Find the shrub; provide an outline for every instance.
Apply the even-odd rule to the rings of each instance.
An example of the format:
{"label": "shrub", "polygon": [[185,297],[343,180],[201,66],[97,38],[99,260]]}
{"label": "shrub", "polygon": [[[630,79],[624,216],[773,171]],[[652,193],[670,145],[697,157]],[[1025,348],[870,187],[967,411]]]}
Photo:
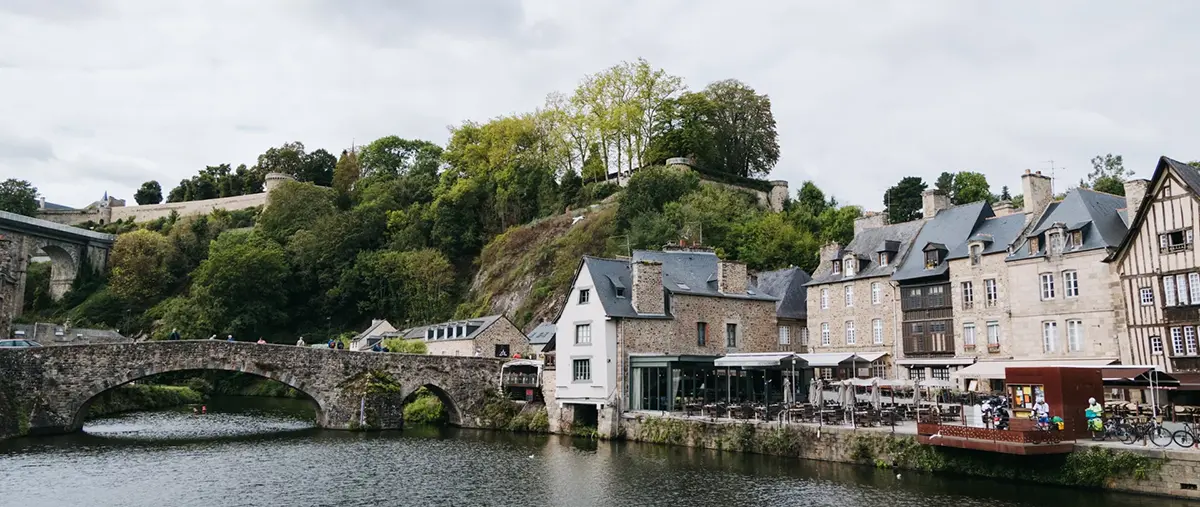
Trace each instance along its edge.
{"label": "shrub", "polygon": [[422,387],[416,391],[414,400],[405,405],[403,412],[404,420],[406,424],[442,424],[446,422],[447,418],[443,404],[437,396],[426,388]]}
{"label": "shrub", "polygon": [[417,339],[408,340],[400,338],[390,338],[383,340],[382,344],[389,352],[413,354],[428,354],[428,349],[426,344],[423,340]]}

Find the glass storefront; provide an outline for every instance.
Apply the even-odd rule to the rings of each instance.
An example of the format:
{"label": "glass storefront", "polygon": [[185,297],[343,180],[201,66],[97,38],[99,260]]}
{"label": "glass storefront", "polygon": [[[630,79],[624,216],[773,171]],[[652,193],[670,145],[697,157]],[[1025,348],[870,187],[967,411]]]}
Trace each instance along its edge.
{"label": "glass storefront", "polygon": [[[682,411],[686,407],[721,402],[777,403],[783,400],[784,378],[791,376],[791,370],[775,369],[748,369],[715,367],[712,363],[713,358],[699,358],[680,360],[673,358],[639,358],[631,361],[629,389],[629,406],[630,410]],[[792,386],[797,399],[805,399],[807,395],[807,383],[802,380],[806,377],[801,370],[795,370],[796,378],[788,384]]]}

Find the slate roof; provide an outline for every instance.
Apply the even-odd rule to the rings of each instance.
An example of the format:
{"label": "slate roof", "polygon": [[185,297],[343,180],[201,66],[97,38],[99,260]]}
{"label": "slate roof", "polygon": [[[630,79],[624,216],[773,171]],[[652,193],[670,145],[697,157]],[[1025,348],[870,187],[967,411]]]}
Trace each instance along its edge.
{"label": "slate roof", "polygon": [[[583,261],[592,278],[595,296],[599,298],[606,314],[611,317],[644,318],[664,318],[664,315],[640,314],[632,308],[632,262],[654,261],[662,264],[664,289],[674,294],[770,301],[776,301],[775,297],[760,292],[756,287],[748,286],[747,293],[722,293],[717,290],[717,257],[713,252],[695,251],[652,251],[634,250],[632,260],[612,259],[584,256]],[[616,287],[624,288],[624,296],[617,296]]]}
{"label": "slate roof", "polygon": [[776,301],[774,297],[762,293],[750,285],[745,293],[723,293],[718,291],[717,276],[717,266],[719,259],[716,254],[711,252],[690,250],[682,251],[657,251],[635,250],[633,254],[633,262],[653,261],[662,263],[664,288],[674,294],[737,298]]}
{"label": "slate roof", "polygon": [[546,344],[555,336],[556,330],[556,324],[549,322],[543,322],[531,331],[527,336],[530,344],[537,345]]}
{"label": "slate roof", "polygon": [[[1152,191],[1161,179],[1167,170],[1172,170],[1190,190],[1195,195],[1200,196],[1200,170],[1188,164],[1177,161],[1162,155],[1151,178],[1148,191]],[[1122,257],[1140,230],[1140,223],[1145,220],[1144,215],[1141,211],[1149,207],[1154,200],[1151,195],[1142,201],[1141,209],[1131,210],[1126,209],[1124,221],[1131,232],[1124,237],[1115,251],[1111,253],[1106,262],[1115,260]]]}
{"label": "slate roof", "polygon": [[1174,160],[1164,156],[1160,158],[1160,165],[1164,164],[1175,170],[1182,180],[1191,190],[1194,194],[1200,194],[1200,170],[1188,164]]}
{"label": "slate roof", "polygon": [[806,301],[807,289],[804,285],[812,279],[804,270],[793,267],[780,270],[763,272],[758,275],[757,287],[761,292],[779,299],[776,304],[778,318],[799,319],[807,319],[807,305]]}
{"label": "slate roof", "polygon": [[1005,259],[1010,261],[1045,256],[1046,249],[1042,248],[1040,253],[1031,255],[1027,246],[1029,236],[1035,236],[1044,232],[1059,223],[1064,224],[1068,230],[1083,230],[1083,245],[1068,252],[1076,252],[1118,247],[1129,229],[1118,211],[1126,207],[1126,198],[1091,190],[1078,188],[1069,191],[1062,201],[1050,204],[1026,237],[1021,239],[1013,253]]}
{"label": "slate roof", "polygon": [[46,201],[41,203],[41,209],[45,210],[58,211],[63,211],[76,210],[72,207]]}
{"label": "slate roof", "polygon": [[1016,242],[1024,229],[1026,216],[1022,213],[1015,213],[1001,217],[993,217],[985,219],[979,224],[966,241],[951,249],[947,257],[948,260],[966,258],[969,253],[969,243],[976,240],[984,240],[983,255],[1003,252],[1006,253],[1008,245]]}
{"label": "slate roof", "polygon": [[408,328],[394,332],[384,333],[380,336],[386,338],[425,339],[428,329],[432,328],[445,327],[465,324],[469,327],[475,327],[476,328],[465,336],[450,338],[442,338],[427,341],[445,341],[468,340],[473,339],[488,328],[497,321],[505,317],[502,315],[493,315],[470,319],[464,319]]}
{"label": "slate roof", "polygon": [[[912,221],[864,230],[857,234],[851,242],[839,251],[838,258],[842,258],[847,251],[869,255],[869,261],[861,262],[859,268],[854,276],[846,277],[844,273],[833,274],[828,260],[823,260],[812,275],[812,280],[805,285],[810,286],[891,275],[896,265],[906,256],[914,238],[922,228],[924,222],[920,220]],[[881,266],[874,260],[878,258],[871,254],[881,251],[889,251],[894,248],[897,252],[892,256],[888,266]]]}
{"label": "slate roof", "polygon": [[[983,201],[946,208],[938,212],[934,218],[928,221],[912,243],[912,248],[922,252],[929,245],[941,246],[951,251],[970,237],[972,232],[984,219],[994,216],[991,206]],[[923,254],[910,255],[903,259],[892,276],[893,280],[902,281],[944,275],[948,270],[948,263],[945,259],[932,269],[926,269]]]}

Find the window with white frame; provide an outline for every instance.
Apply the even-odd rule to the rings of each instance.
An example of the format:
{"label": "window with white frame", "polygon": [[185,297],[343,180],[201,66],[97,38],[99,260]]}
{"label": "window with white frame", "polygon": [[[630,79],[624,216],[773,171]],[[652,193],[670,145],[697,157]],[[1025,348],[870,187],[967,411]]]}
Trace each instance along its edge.
{"label": "window with white frame", "polygon": [[1054,278],[1053,273],[1042,273],[1040,276],[1041,298],[1043,300],[1047,300],[1054,299],[1055,295]]}
{"label": "window with white frame", "polygon": [[590,345],[591,341],[590,324],[577,324],[575,327],[575,344],[580,345]]}
{"label": "window with white frame", "polygon": [[910,367],[908,371],[909,371],[909,380],[919,381],[927,379],[925,375],[926,371],[924,367],[917,366],[915,367]]}
{"label": "window with white frame", "polygon": [[1172,327],[1170,330],[1173,353],[1174,356],[1183,355],[1184,351],[1184,345],[1182,327]]}
{"label": "window with white frame", "polygon": [[880,252],[878,258],[879,256],[879,262],[880,266],[887,266],[889,262],[889,254],[886,252]]}
{"label": "window with white frame", "polygon": [[587,382],[591,380],[591,371],[590,367],[591,361],[590,359],[574,359],[572,362],[573,376],[573,380],[577,382]]}
{"label": "window with white frame", "polygon": [[1200,273],[1189,273],[1188,278],[1190,293],[1190,300],[1193,305],[1200,304]]}
{"label": "window with white frame", "polygon": [[855,345],[856,343],[855,329],[853,321],[845,321],[845,343],[848,345]]}
{"label": "window with white frame", "polygon": [[737,335],[738,327],[736,323],[726,323],[726,347],[733,348],[737,346]]}
{"label": "window with white frame", "polygon": [[990,321],[986,323],[987,329],[987,339],[989,348],[998,348],[1000,344],[1000,324],[996,321]]}
{"label": "window with white frame", "polygon": [[1153,289],[1150,287],[1143,287],[1139,289],[1139,294],[1140,302],[1142,306],[1150,306],[1154,304]]}
{"label": "window with white frame", "polygon": [[973,308],[973,283],[970,281],[961,282],[961,291],[962,307],[965,309],[969,309]]}
{"label": "window with white frame", "polygon": [[932,367],[931,370],[932,377],[935,379],[944,380],[950,380],[950,371],[949,367]]}
{"label": "window with white frame", "polygon": [[966,350],[974,350],[976,343],[976,328],[974,323],[964,323],[963,328],[963,343]]}
{"label": "window with white frame", "polygon": [[1166,306],[1176,306],[1177,302],[1175,284],[1175,278],[1169,275],[1162,278],[1163,292]]}
{"label": "window with white frame", "polygon": [[1078,352],[1082,350],[1083,336],[1083,324],[1081,320],[1067,320],[1068,351],[1073,352]]}
{"label": "window with white frame", "polygon": [[778,326],[779,340],[780,345],[790,345],[790,330],[788,326],[782,325]]}
{"label": "window with white frame", "polygon": [[824,380],[831,380],[833,377],[833,368],[827,367],[819,368],[820,372],[820,378]]}
{"label": "window with white frame", "polygon": [[844,287],[844,291],[845,303],[846,307],[853,307],[854,293],[852,285],[848,285]]}
{"label": "window with white frame", "polygon": [[1069,298],[1078,297],[1079,293],[1078,279],[1077,272],[1072,270],[1063,271],[1064,289],[1064,295]]}
{"label": "window with white frame", "polygon": [[583,304],[588,304],[590,300],[590,289],[580,289],[578,296],[578,304],[582,305]]}
{"label": "window with white frame", "polygon": [[855,259],[851,257],[847,257],[843,262],[845,270],[844,276],[849,277],[854,277],[856,270],[856,263]]}
{"label": "window with white frame", "polygon": [[991,307],[997,306],[998,298],[998,287],[995,279],[985,279],[985,290],[986,306]]}
{"label": "window with white frame", "polygon": [[1163,352],[1163,342],[1161,336],[1150,336],[1150,346],[1152,355],[1161,355]]}
{"label": "window with white frame", "polygon": [[872,324],[873,344],[879,345],[883,343],[883,323],[882,319],[873,319]]}
{"label": "window with white frame", "polygon": [[807,327],[803,327],[805,328],[801,328],[801,345],[805,346],[809,345],[809,331]]}
{"label": "window with white frame", "polygon": [[1187,276],[1183,274],[1175,275],[1175,282],[1178,294],[1178,304],[1182,306],[1189,304],[1189,295],[1187,287]]}
{"label": "window with white frame", "polygon": [[832,261],[832,273],[835,274],[840,274],[841,272],[841,261],[839,260],[836,260]]}
{"label": "window with white frame", "polygon": [[828,323],[822,323],[821,326],[821,338],[820,336],[822,346],[827,346],[831,345],[830,327]]}
{"label": "window with white frame", "polygon": [[1189,326],[1184,328],[1185,352],[1188,355],[1197,355],[1197,346],[1196,327]]}
{"label": "window with white frame", "polygon": [[827,288],[822,288],[820,294],[820,305],[821,309],[829,309],[829,296]]}
{"label": "window with white frame", "polygon": [[877,305],[881,303],[881,284],[878,282],[873,282],[871,285],[871,298],[872,304]]}
{"label": "window with white frame", "polygon": [[1057,323],[1053,321],[1043,322],[1043,353],[1052,353],[1056,351],[1057,333]]}
{"label": "window with white frame", "polygon": [[1061,253],[1063,250],[1063,238],[1061,232],[1053,232],[1047,234],[1048,242],[1050,246],[1051,252],[1056,253]]}
{"label": "window with white frame", "polygon": [[1184,229],[1167,232],[1159,235],[1160,241],[1160,253],[1174,253],[1191,249],[1194,240],[1192,228]]}

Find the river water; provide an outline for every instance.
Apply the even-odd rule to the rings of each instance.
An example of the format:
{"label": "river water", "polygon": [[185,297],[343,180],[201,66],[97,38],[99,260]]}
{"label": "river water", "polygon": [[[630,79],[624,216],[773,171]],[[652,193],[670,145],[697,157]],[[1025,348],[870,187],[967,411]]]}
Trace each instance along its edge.
{"label": "river water", "polygon": [[135,413],[93,421],[80,434],[19,439],[0,443],[0,505],[25,507],[58,506],[142,506],[219,507],[223,506],[574,505],[630,506],[635,505],[807,505],[892,507],[1123,506],[1181,507],[1188,504],[1171,500],[986,480],[895,472],[855,466],[644,444],[596,442],[557,436],[531,436],[474,430],[428,429],[364,434],[313,428],[311,410],[304,401],[228,398],[211,401],[207,415],[194,415],[190,409]]}

